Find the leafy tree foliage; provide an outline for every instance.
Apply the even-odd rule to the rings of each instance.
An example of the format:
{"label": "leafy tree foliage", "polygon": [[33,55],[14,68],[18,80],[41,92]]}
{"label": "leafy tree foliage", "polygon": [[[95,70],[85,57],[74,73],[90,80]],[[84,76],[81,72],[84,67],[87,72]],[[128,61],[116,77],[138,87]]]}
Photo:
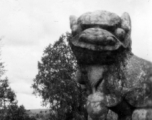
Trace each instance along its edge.
{"label": "leafy tree foliage", "polygon": [[14,102],[15,101],[15,97],[16,97],[14,92],[13,91],[10,87],[8,83],[8,79],[6,78],[7,79],[0,80],[0,105],[2,109],[3,107],[3,109],[8,105]]}
{"label": "leafy tree foliage", "polygon": [[37,120],[33,117],[29,117],[29,116],[26,111],[26,110],[23,105],[19,106],[15,103],[16,104],[12,104],[8,106],[6,114],[3,120]]}
{"label": "leafy tree foliage", "polygon": [[6,115],[7,111],[7,106],[13,104],[15,101],[16,103],[15,98],[16,96],[14,92],[10,87],[8,81],[8,79],[7,78],[3,78],[4,72],[5,72],[4,67],[2,62],[0,62],[0,118],[3,120]]}
{"label": "leafy tree foliage", "polygon": [[35,78],[34,81],[33,87],[35,91],[35,93],[38,93],[43,99],[45,104],[50,103],[51,116],[51,120],[70,120],[74,119],[77,120],[86,119],[88,118],[83,118],[87,116],[84,107],[85,96],[84,98],[85,93],[81,88],[76,82],[74,79],[75,79],[75,75],[77,67],[76,61],[69,46],[66,42],[67,39],[70,39],[70,35],[68,33],[66,36],[64,35],[61,36],[58,41],[57,41],[52,45],[50,44],[44,51],[43,56],[40,62],[38,62],[38,73]]}

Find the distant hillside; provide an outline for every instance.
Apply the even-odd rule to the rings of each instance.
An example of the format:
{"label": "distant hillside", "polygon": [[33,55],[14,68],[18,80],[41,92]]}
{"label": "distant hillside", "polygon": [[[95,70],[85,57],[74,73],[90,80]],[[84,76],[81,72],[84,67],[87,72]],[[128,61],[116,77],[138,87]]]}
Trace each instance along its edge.
{"label": "distant hillside", "polygon": [[38,119],[36,120],[41,120],[43,118],[47,116],[49,116],[49,109],[30,109],[26,111],[28,112],[26,113],[28,113],[30,117],[36,117]]}
{"label": "distant hillside", "polygon": [[28,109],[30,110],[26,110],[31,112],[34,113],[38,113],[42,112],[45,113],[49,112],[49,109]]}

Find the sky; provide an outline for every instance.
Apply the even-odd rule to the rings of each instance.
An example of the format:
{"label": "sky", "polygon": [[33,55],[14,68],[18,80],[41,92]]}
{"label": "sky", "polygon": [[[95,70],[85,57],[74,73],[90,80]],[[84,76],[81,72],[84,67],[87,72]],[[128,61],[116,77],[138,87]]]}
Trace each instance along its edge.
{"label": "sky", "polygon": [[1,60],[4,62],[6,73],[4,74],[8,77],[11,88],[16,92],[18,103],[20,105],[24,105],[26,109],[35,109],[44,108],[41,101],[42,101],[41,97],[36,96],[32,94],[33,90],[31,86],[36,75],[38,71],[37,64],[41,59],[44,50],[49,44],[53,44],[61,35],[67,32],[70,32],[69,21],[69,15],[75,15],[79,17],[82,14],[86,12],[98,10],[105,10],[116,13],[121,16],[122,12],[127,12],[130,14],[132,22],[132,49],[134,54],[145,59],[152,61],[152,26],[152,1],[150,0],[0,0],[0,42]]}

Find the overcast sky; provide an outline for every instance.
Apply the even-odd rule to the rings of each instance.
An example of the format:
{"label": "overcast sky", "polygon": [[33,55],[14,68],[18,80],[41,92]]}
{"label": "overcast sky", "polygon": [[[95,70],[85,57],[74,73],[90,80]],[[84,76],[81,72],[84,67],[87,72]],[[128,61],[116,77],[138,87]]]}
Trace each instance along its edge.
{"label": "overcast sky", "polygon": [[68,31],[70,32],[69,25],[69,16],[74,15],[79,16],[85,12],[99,10],[105,10],[110,11],[116,13],[120,16],[123,12],[127,12],[130,14],[132,21],[132,42],[133,52],[137,55],[145,59],[152,61],[152,26],[152,1],[148,0],[0,0],[0,38],[2,39],[1,44],[1,51],[2,60],[5,64],[6,74],[5,74],[8,78],[12,88],[16,93],[19,105],[23,104],[27,109],[36,108],[42,108],[41,104],[41,100],[38,96],[37,99],[32,93],[33,89],[31,87],[33,80],[37,73],[37,63],[41,58],[44,50],[46,46],[58,39],[60,35]]}

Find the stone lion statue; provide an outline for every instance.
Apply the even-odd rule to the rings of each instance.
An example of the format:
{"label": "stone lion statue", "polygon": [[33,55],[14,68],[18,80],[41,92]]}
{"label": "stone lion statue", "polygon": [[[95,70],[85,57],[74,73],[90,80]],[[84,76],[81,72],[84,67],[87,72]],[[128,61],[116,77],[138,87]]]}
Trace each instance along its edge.
{"label": "stone lion statue", "polygon": [[96,11],[94,12],[90,12],[83,14],[78,18],[74,16],[70,16],[70,25],[72,33],[72,38],[69,42],[73,52],[76,57],[79,68],[77,72],[77,81],[87,89],[89,94],[86,103],[86,108],[88,112],[90,120],[106,120],[109,109],[118,115],[118,120],[152,120],[152,63],[145,60],[134,55],[131,50],[131,20],[129,14],[125,13],[120,17],[114,13],[109,12],[105,11]]}

